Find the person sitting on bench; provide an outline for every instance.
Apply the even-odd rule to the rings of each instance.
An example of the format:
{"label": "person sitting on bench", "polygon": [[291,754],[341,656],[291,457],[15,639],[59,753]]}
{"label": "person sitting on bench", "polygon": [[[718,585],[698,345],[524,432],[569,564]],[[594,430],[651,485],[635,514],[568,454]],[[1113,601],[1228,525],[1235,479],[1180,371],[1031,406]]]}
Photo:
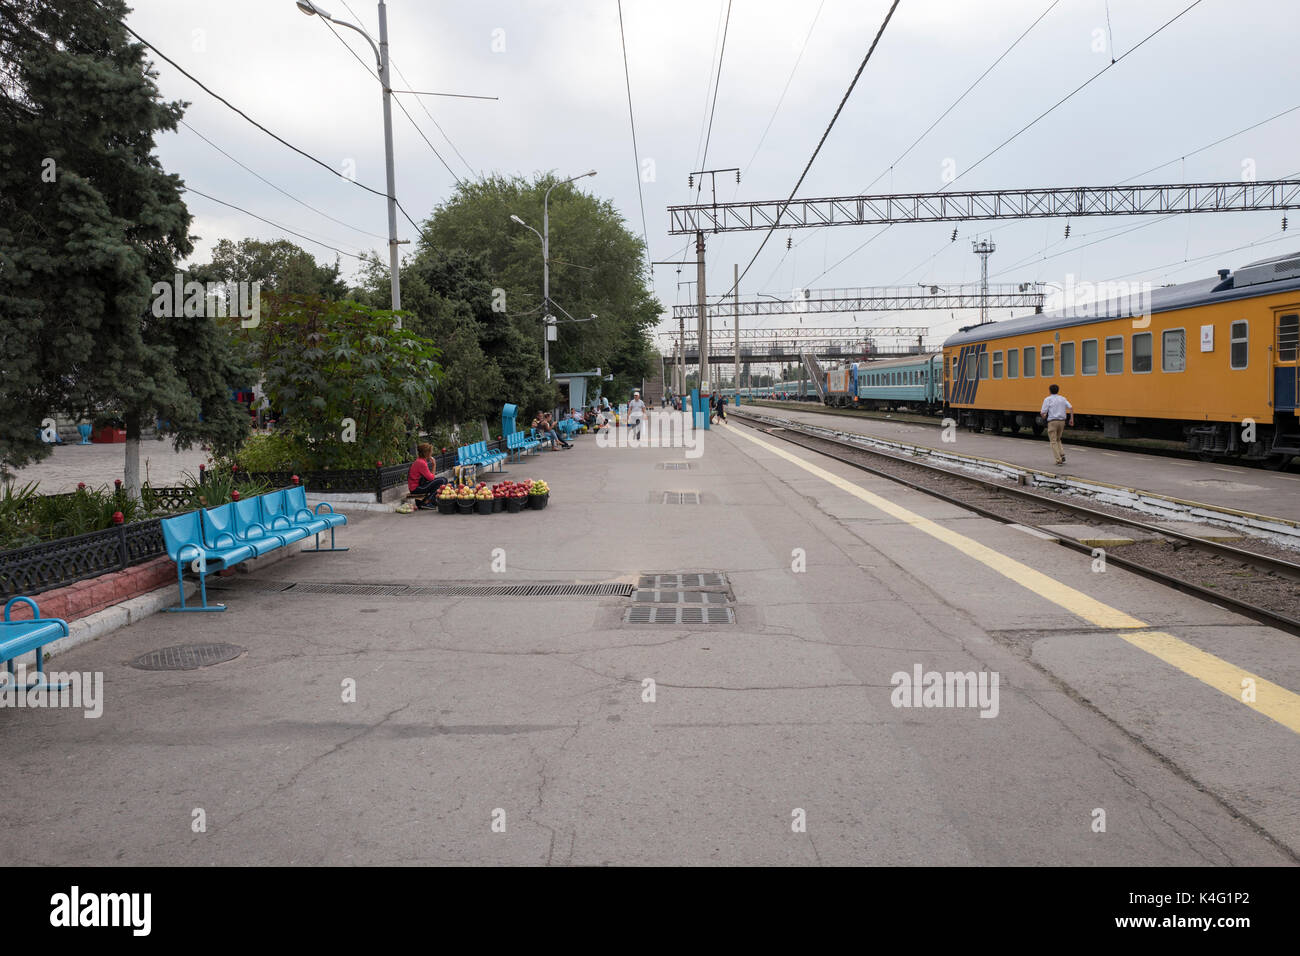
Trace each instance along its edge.
{"label": "person sitting on bench", "polygon": [[429,464],[432,460],[433,450],[431,443],[424,442],[417,445],[417,457],[410,467],[408,474],[408,489],[411,495],[417,496],[416,507],[422,509],[436,509],[435,494],[446,483],[446,479],[436,476]]}

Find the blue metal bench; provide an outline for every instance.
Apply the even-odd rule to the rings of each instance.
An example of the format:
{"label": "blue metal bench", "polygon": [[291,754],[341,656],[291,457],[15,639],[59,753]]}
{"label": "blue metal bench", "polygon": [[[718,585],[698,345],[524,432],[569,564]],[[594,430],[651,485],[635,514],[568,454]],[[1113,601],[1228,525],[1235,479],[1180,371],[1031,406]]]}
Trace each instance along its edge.
{"label": "blue metal bench", "polygon": [[[28,689],[43,684],[51,689],[62,689],[62,685],[51,685],[45,682],[43,662],[43,646],[55,640],[69,635],[68,622],[58,618],[41,618],[39,608],[33,599],[23,596],[15,596],[5,604],[0,630],[0,660],[6,661],[9,674],[14,675],[14,658],[35,650],[38,676],[37,682],[27,685]],[[18,602],[26,603],[32,610],[32,620],[11,620],[11,609]]]}
{"label": "blue metal bench", "polygon": [[201,513],[205,547],[216,550],[221,548],[242,545],[252,548],[255,556],[260,556],[285,545],[285,539],[270,535],[259,520],[240,521],[239,506],[243,505],[246,514],[251,504],[253,514],[260,520],[260,509],[254,498],[235,503],[230,503],[211,509],[206,509]]}
{"label": "blue metal bench", "polygon": [[[160,521],[168,557],[176,563],[180,604],[165,610],[173,612],[225,611],[224,604],[208,604],[206,596],[206,576],[211,572],[231,567],[256,555],[253,548],[242,544],[220,547],[208,547],[204,538],[202,520],[199,512],[195,511]],[[188,606],[185,599],[183,573],[187,562],[200,577],[201,606]]]}
{"label": "blue metal bench", "polygon": [[[325,502],[318,503],[315,512],[308,507],[304,488],[300,485],[275,493],[282,495],[286,512],[293,524],[303,528],[315,538],[315,547],[302,549],[303,552],[348,551],[347,547],[337,547],[335,543],[335,528],[348,523],[345,515],[335,513],[331,505]],[[331,539],[329,548],[320,547],[319,535],[325,530],[329,530]]]}

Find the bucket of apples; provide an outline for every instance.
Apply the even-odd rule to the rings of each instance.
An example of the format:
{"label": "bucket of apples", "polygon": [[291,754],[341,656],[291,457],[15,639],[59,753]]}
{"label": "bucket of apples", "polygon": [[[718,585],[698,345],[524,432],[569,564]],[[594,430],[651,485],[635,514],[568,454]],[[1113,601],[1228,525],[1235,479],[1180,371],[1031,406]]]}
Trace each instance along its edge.
{"label": "bucket of apples", "polygon": [[546,508],[549,499],[549,487],[545,481],[541,480],[534,480],[529,483],[527,492],[529,505],[532,509],[539,510]]}
{"label": "bucket of apples", "polygon": [[474,513],[476,501],[475,494],[475,489],[467,484],[459,486],[456,492],[456,503],[458,514],[466,515]]}
{"label": "bucket of apples", "polygon": [[526,482],[503,481],[497,487],[501,502],[508,513],[519,513],[525,506],[527,499]]}
{"label": "bucket of apples", "polygon": [[456,488],[452,483],[447,483],[440,488],[436,496],[437,509],[440,514],[449,515],[455,513],[457,500],[456,495]]}
{"label": "bucket of apples", "polygon": [[492,514],[494,509],[493,502],[493,491],[484,483],[480,483],[476,486],[475,493],[475,499],[478,513],[484,515],[488,515]]}

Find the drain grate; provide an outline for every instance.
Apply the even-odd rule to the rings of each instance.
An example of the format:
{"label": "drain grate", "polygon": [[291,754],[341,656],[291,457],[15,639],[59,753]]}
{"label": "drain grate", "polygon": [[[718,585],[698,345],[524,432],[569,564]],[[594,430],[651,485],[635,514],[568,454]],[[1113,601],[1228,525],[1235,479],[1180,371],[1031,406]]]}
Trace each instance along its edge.
{"label": "drain grate", "polygon": [[685,573],[641,575],[637,586],[643,589],[662,590],[671,589],[727,587],[727,582],[724,575],[719,573],[703,572],[705,573]]}
{"label": "drain grate", "polygon": [[662,492],[662,504],[669,504],[696,505],[700,504],[700,492]]}
{"label": "drain grate", "polygon": [[648,590],[636,590],[632,596],[633,601],[645,603],[668,604],[728,604],[728,596],[725,592],[713,591]]}
{"label": "drain grate", "polygon": [[624,619],[625,623],[656,624],[731,624],[735,622],[734,613],[730,607],[702,607],[639,605],[628,608]]}
{"label": "drain grate", "polygon": [[689,462],[679,462],[672,461],[661,463],[659,467],[663,470],[682,471],[690,470],[691,466]]}
{"label": "drain grate", "polygon": [[210,666],[232,660],[245,653],[246,649],[237,645],[222,643],[209,643],[207,644],[176,645],[149,652],[138,657],[131,661],[129,666],[138,669],[150,671],[184,671]]}

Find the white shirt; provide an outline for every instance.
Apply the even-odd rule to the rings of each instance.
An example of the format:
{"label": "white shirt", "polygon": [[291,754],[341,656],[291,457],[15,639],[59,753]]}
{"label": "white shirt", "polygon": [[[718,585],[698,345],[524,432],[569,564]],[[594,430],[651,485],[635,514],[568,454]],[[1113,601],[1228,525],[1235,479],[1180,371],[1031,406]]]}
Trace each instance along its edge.
{"label": "white shirt", "polygon": [[1072,406],[1064,396],[1059,394],[1049,394],[1043,403],[1040,413],[1042,417],[1049,421],[1056,420],[1066,420],[1072,413]]}
{"label": "white shirt", "polygon": [[635,420],[641,418],[646,407],[643,401],[638,398],[634,398],[628,405],[628,412],[629,420]]}

